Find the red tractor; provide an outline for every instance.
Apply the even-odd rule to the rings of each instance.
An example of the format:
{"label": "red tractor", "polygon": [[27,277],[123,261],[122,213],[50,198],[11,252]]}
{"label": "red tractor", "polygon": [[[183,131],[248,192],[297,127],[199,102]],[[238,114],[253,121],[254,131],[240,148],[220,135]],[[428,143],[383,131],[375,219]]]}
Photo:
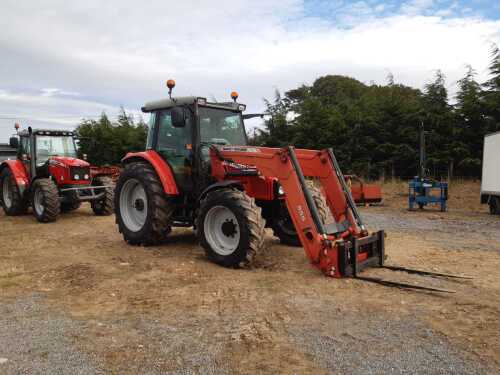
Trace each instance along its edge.
{"label": "red tractor", "polygon": [[11,145],[17,148],[17,158],[13,160],[6,160],[0,164],[0,202],[6,215],[18,215],[26,213],[30,205],[36,219],[41,222],[52,222],[56,220],[60,212],[67,212],[77,209],[83,201],[89,201],[93,210],[96,215],[111,215],[114,210],[114,184],[109,176],[91,168],[89,163],[77,158],[77,154],[74,134],[69,131],[30,129],[18,132],[18,137],[11,138]]}
{"label": "red tractor", "polygon": [[[162,243],[173,227],[193,227],[201,244],[210,260],[225,267],[243,267],[249,265],[263,247],[265,226],[270,227],[282,242],[303,246],[311,263],[326,275],[334,277],[354,276],[360,278],[359,271],[368,266],[384,267],[384,232],[368,233],[359,214],[332,150],[304,150],[292,148],[269,148],[248,146],[242,113],[246,106],[236,102],[237,93],[230,94],[234,102],[212,103],[201,97],[182,97],[172,98],[171,93],[175,83],[170,79],[167,83],[170,98],[148,103],[142,108],[143,112],[151,113],[146,151],[127,154],[123,160],[124,168],[117,182],[115,193],[115,211],[118,228],[127,243],[137,245],[149,245]],[[366,280],[392,286],[428,289],[424,287],[362,277]]]}

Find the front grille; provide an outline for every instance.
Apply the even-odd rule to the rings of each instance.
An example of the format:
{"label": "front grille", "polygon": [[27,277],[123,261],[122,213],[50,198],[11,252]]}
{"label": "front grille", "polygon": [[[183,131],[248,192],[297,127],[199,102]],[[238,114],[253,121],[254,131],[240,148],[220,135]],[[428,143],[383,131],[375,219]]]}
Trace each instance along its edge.
{"label": "front grille", "polygon": [[[86,179],[90,179],[90,167],[71,167],[70,170],[70,174],[71,180],[84,180],[84,176],[86,175],[89,177]],[[75,177],[78,176],[78,178]]]}

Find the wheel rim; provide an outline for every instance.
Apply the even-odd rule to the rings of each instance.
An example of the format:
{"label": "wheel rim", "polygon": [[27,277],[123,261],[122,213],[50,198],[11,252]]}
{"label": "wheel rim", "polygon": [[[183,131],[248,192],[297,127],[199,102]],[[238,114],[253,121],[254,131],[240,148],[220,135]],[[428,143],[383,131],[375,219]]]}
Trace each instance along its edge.
{"label": "wheel rim", "polygon": [[148,210],[148,202],[145,190],[141,183],[135,179],[130,179],[125,182],[120,193],[120,215],[125,226],[131,231],[136,232],[142,229],[146,223]]}
{"label": "wheel rim", "polygon": [[11,187],[9,179],[9,177],[5,177],[3,181],[2,191],[3,195],[3,201],[6,207],[6,208],[10,208],[12,204],[12,194]]}
{"label": "wheel rim", "polygon": [[229,208],[222,206],[213,206],[207,213],[204,220],[204,231],[206,240],[214,251],[215,252],[220,255],[225,256],[232,254],[238,247],[240,240],[240,229],[236,217]]}
{"label": "wheel rim", "polygon": [[40,190],[42,189],[36,189],[36,190],[34,194],[34,200],[33,205],[35,210],[38,215],[42,215],[44,210],[43,197],[43,192]]}

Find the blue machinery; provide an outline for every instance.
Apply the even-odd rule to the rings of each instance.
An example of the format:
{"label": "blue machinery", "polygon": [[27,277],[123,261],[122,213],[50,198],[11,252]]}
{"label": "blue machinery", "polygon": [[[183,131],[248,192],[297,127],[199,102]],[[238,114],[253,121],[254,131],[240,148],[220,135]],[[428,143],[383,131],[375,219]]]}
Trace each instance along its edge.
{"label": "blue machinery", "polygon": [[448,190],[448,183],[434,180],[426,177],[426,172],[425,165],[426,161],[425,152],[425,136],[423,123],[421,123],[420,130],[420,162],[419,175],[409,181],[409,194],[408,199],[410,212],[414,210],[416,205],[422,210],[427,204],[439,204],[441,212],[445,212],[447,208]]}
{"label": "blue machinery", "polygon": [[409,210],[414,211],[417,204],[420,209],[429,204],[439,204],[442,212],[446,211],[447,205],[446,205],[448,197],[448,183],[436,181],[426,178],[421,179],[418,176],[409,181]]}

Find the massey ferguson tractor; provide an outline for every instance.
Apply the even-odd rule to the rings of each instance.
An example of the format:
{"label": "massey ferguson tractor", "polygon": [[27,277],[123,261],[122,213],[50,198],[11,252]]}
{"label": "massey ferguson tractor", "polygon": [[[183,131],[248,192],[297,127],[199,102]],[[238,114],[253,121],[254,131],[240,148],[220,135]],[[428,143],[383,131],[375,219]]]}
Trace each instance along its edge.
{"label": "massey ferguson tractor", "polygon": [[[54,130],[34,130],[30,128],[19,132],[17,137],[11,138],[11,145],[18,150],[16,159],[3,161],[0,165],[0,202],[6,215],[18,215],[26,213],[30,205],[36,219],[40,222],[52,222],[56,220],[60,212],[67,212],[79,208],[81,202],[89,201],[93,210],[96,215],[109,215],[113,213],[114,207],[114,184],[111,178],[97,169],[92,168],[88,162],[78,159],[75,143],[75,138],[73,132]],[[16,130],[20,127],[16,123]]]}
{"label": "massey ferguson tractor", "polygon": [[[222,266],[236,268],[249,266],[264,246],[264,228],[269,226],[284,244],[302,245],[311,263],[326,275],[338,278],[351,276],[386,285],[415,289],[436,290],[438,289],[383,280],[378,278],[360,276],[359,272],[369,266],[392,268],[384,265],[384,232],[368,233],[351,195],[332,150],[308,150],[291,147],[271,148],[248,146],[242,114],[246,106],[237,102],[237,93],[230,94],[234,102],[210,103],[203,97],[172,97],[173,80],[168,80],[169,98],[147,103],[141,110],[151,114],[146,148],[144,152],[128,153],[122,161],[124,168],[117,182],[115,193],[115,211],[118,228],[127,243],[135,245],[151,245],[163,242],[173,227],[193,227],[201,244],[210,260]],[[400,271],[428,272],[396,268]]]}

